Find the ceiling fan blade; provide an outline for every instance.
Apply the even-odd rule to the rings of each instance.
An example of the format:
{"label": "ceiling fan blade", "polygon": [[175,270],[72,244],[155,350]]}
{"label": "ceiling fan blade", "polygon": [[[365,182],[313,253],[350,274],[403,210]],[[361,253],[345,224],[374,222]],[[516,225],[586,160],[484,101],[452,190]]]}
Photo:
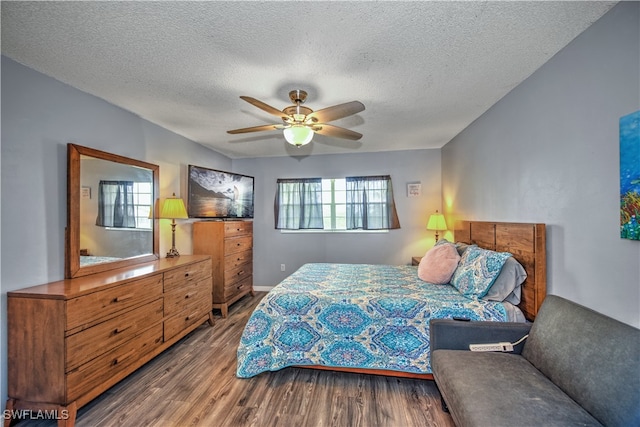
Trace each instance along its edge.
{"label": "ceiling fan blade", "polygon": [[340,138],[352,140],[359,140],[363,135],[357,132],[344,128],[322,123],[324,124],[314,125],[312,128],[316,133],[321,135]]}
{"label": "ceiling fan blade", "polygon": [[289,118],[289,116],[283,112],[263,102],[251,97],[245,96],[240,96],[240,98],[253,105],[259,108],[268,113],[285,120]]}
{"label": "ceiling fan blade", "polygon": [[285,126],[278,124],[271,124],[269,125],[264,125],[245,128],[230,130],[226,132],[230,134],[235,134],[255,132],[274,130],[282,129]]}
{"label": "ceiling fan blade", "polygon": [[335,120],[355,114],[365,110],[365,106],[359,101],[353,101],[346,103],[337,105],[318,110],[308,115],[306,119],[311,119],[316,123],[324,123]]}

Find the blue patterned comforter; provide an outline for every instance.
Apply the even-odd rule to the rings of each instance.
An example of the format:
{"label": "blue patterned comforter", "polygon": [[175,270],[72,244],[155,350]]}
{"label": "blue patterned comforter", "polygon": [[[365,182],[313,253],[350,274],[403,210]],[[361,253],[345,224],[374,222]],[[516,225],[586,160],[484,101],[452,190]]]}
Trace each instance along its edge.
{"label": "blue patterned comforter", "polygon": [[369,265],[363,264],[306,264],[270,291],[257,306],[245,327],[237,352],[237,377],[245,378],[295,365],[314,365],[399,371],[417,373],[431,373],[429,358],[429,319],[436,318],[466,317],[475,320],[508,321],[507,311],[502,303],[470,299],[463,296],[452,286],[430,284],[418,279],[416,266]]}

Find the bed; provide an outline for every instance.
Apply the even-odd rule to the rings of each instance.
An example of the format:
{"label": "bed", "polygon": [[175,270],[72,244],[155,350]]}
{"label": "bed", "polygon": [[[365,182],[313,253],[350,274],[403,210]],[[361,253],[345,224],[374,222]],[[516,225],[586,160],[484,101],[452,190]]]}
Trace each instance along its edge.
{"label": "bed", "polygon": [[256,307],[245,327],[238,349],[237,377],[247,378],[269,371],[276,371],[290,366],[419,378],[432,378],[429,357],[429,319],[434,318],[455,318],[498,321],[533,321],[546,292],[545,224],[458,221],[454,231],[458,249],[463,251],[464,244],[473,245],[473,251],[487,250],[500,253],[509,252],[526,272],[526,279],[521,286],[518,306],[505,301],[493,301],[462,294],[461,290],[449,284],[436,284],[425,282],[418,277],[418,267],[406,265],[332,264],[324,263],[306,264],[271,290]]}
{"label": "bed", "polygon": [[83,267],[91,265],[122,260],[122,258],[116,257],[100,256],[80,255],[80,267]]}

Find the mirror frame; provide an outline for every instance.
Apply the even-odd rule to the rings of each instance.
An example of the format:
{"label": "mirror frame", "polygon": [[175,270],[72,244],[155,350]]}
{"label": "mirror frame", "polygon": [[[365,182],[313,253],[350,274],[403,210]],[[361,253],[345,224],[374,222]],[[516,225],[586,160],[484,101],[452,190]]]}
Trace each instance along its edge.
{"label": "mirror frame", "polygon": [[[70,143],[67,146],[67,226],[65,232],[65,278],[69,279],[138,264],[159,259],[159,221],[155,212],[158,204],[159,186],[159,166],[157,165],[98,150]],[[153,229],[153,253],[127,258],[117,261],[95,264],[83,267],[80,266],[80,236],[81,160],[82,155],[147,169],[151,170],[153,175],[153,198],[154,202]]]}

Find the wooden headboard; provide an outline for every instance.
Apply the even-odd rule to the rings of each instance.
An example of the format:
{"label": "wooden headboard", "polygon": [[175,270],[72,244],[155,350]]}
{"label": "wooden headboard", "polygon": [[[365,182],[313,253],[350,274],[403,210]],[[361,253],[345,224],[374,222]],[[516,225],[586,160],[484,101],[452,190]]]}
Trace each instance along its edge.
{"label": "wooden headboard", "polygon": [[457,221],[454,229],[455,241],[478,245],[483,248],[498,251],[510,252],[516,260],[522,264],[527,273],[527,278],[522,287],[521,302],[519,306],[527,319],[533,322],[546,295],[546,224],[467,221]]}

